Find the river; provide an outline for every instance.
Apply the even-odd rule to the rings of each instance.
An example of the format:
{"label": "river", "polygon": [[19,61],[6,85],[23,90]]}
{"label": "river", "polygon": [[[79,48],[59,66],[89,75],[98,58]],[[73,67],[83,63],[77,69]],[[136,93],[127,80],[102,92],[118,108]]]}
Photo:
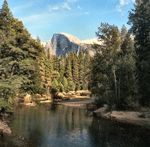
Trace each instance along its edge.
{"label": "river", "polygon": [[25,143],[26,141],[26,146],[31,147],[146,147],[150,147],[150,134],[149,132],[138,127],[134,127],[130,125],[118,123],[102,119],[100,119],[89,116],[90,112],[86,110],[82,109],[65,106],[61,105],[47,104],[41,104],[43,105],[33,107],[21,106],[15,108],[14,113],[10,120],[10,126],[14,136],[20,136],[20,143],[17,139],[13,138],[13,142],[11,137],[0,141],[0,146],[6,146],[10,147],[15,146],[24,146],[20,144],[23,139]]}

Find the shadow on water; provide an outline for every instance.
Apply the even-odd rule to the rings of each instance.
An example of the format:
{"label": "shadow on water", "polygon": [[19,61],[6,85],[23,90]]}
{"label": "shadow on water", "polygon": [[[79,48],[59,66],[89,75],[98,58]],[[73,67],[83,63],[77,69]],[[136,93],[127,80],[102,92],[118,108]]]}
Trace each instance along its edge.
{"label": "shadow on water", "polygon": [[129,124],[124,124],[116,122],[106,120],[95,118],[94,118],[90,126],[89,127],[89,133],[90,137],[89,137],[93,146],[97,146],[99,145],[103,147],[107,146],[124,147],[149,147],[150,145],[150,141],[149,137],[150,135],[150,131],[142,129],[137,126],[127,125]]}
{"label": "shadow on water", "polygon": [[30,131],[28,139],[28,146],[31,147],[35,147],[42,146],[41,137],[42,139],[43,135],[39,128],[36,126],[35,127],[35,128]]}

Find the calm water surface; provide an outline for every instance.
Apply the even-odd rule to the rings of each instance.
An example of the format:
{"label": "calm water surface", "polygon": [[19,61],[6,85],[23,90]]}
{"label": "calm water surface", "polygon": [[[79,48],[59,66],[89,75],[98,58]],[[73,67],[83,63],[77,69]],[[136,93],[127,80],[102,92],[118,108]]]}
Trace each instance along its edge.
{"label": "calm water surface", "polygon": [[[46,105],[31,107],[21,106],[23,107],[17,107],[14,114],[11,118],[11,122],[10,126],[12,130],[13,134],[18,135],[18,134],[22,136],[26,139],[27,145],[29,147],[146,147],[150,147],[150,133],[145,130],[141,129],[137,127],[115,123],[111,121],[90,117],[89,116],[90,112],[86,110],[70,107],[59,105],[46,104]],[[13,146],[10,144],[7,146]],[[14,141],[15,143],[15,138]]]}

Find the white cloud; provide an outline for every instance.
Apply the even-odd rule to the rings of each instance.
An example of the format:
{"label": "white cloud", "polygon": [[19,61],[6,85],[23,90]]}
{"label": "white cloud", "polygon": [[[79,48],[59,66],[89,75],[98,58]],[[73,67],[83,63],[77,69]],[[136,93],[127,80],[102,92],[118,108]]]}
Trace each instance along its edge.
{"label": "white cloud", "polygon": [[68,4],[69,3],[64,3],[62,7],[67,9],[71,10],[71,9]]}
{"label": "white cloud", "polygon": [[58,10],[60,8],[58,7],[52,7],[53,10]]}
{"label": "white cloud", "polygon": [[120,5],[124,6],[124,0],[120,0]]}
{"label": "white cloud", "polygon": [[132,0],[132,2],[135,2],[135,0]]}
{"label": "white cloud", "polygon": [[79,5],[77,8],[81,10],[82,9]]}
{"label": "white cloud", "polygon": [[128,4],[132,1],[136,1],[134,0],[120,0],[120,4],[116,6],[116,11],[118,11],[122,14],[120,15],[124,15],[124,14],[126,11],[124,6]]}
{"label": "white cloud", "polygon": [[68,2],[72,2],[72,3],[77,1],[79,0],[68,0]]}
{"label": "white cloud", "polygon": [[127,2],[130,0],[120,0],[120,5],[123,6],[129,3]]}
{"label": "white cloud", "polygon": [[58,6],[51,7],[49,4],[48,9],[49,11],[56,10],[60,9],[59,8]]}

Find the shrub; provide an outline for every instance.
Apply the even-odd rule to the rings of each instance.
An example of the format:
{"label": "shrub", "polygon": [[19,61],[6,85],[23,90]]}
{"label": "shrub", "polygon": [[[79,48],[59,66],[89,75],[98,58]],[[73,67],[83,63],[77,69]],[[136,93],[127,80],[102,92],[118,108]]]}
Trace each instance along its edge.
{"label": "shrub", "polygon": [[69,81],[68,86],[68,90],[70,91],[74,91],[75,89],[75,85],[73,81]]}
{"label": "shrub", "polygon": [[15,100],[14,99],[16,95],[16,92],[13,87],[9,86],[10,85],[1,84],[0,87],[0,108],[3,109],[7,109],[12,108],[10,107],[14,104]]}

